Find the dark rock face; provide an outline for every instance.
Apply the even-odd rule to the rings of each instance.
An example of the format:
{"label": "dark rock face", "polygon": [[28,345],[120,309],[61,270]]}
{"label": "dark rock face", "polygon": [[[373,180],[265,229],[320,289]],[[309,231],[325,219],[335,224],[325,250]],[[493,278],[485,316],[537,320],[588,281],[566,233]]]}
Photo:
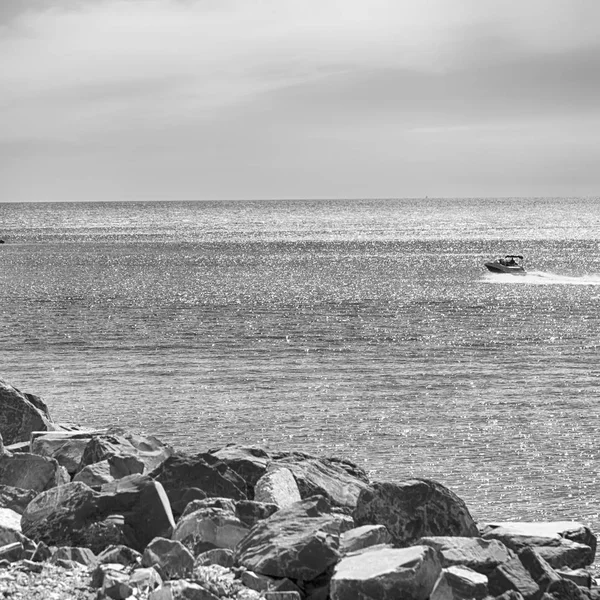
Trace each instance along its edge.
{"label": "dark rock face", "polygon": [[254,499],[254,487],[257,481],[264,475],[271,460],[269,455],[263,448],[242,446],[235,444],[230,444],[218,449],[212,449],[208,452],[224,463],[245,481],[250,499]]}
{"label": "dark rock face", "polygon": [[[245,481],[224,463],[208,453],[189,455],[181,453],[176,453],[171,456],[156,469],[149,474],[153,479],[162,484],[173,507],[180,507],[182,498],[193,488],[199,489],[209,497],[222,497],[243,500],[247,499]],[[177,509],[174,509],[174,515],[179,516]]]}
{"label": "dark rock face", "polygon": [[339,521],[330,512],[329,504],[322,496],[300,502],[277,512],[267,519],[258,523],[236,547],[236,561],[246,568],[263,575],[311,581],[327,570],[339,560]]}
{"label": "dark rock face", "polygon": [[23,393],[0,378],[0,434],[5,445],[28,441],[32,431],[43,431],[52,430],[56,428],[50,417],[46,404],[39,398],[31,394]]}
{"label": "dark rock face", "polygon": [[112,544],[124,544],[138,551],[143,550],[149,541],[155,537],[170,535],[174,527],[174,522],[166,496],[160,485],[146,476],[134,475],[102,487],[98,492],[79,482],[69,483],[40,494],[30,503],[22,517],[23,534],[37,541],[41,540],[48,544],[89,547],[97,554]]}
{"label": "dark rock face", "polygon": [[0,485],[0,508],[9,508],[22,515],[29,503],[37,496],[38,492],[34,490],[24,489],[6,485]]}
{"label": "dark rock face", "polygon": [[399,546],[407,546],[426,536],[452,536],[475,537],[479,535],[477,527],[464,502],[452,492],[442,485],[434,481],[422,479],[415,479],[400,483],[379,482],[362,491],[353,514],[356,525],[375,524],[385,525],[392,536],[393,543]]}

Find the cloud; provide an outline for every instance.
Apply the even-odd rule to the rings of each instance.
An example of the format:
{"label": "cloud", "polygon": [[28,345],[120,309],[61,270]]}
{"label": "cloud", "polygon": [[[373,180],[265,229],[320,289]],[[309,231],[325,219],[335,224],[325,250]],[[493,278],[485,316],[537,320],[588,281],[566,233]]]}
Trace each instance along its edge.
{"label": "cloud", "polygon": [[[172,160],[174,176],[197,186],[190,154],[211,165],[207,175],[235,168],[264,189],[270,164],[301,178],[314,177],[320,163],[339,173],[371,161],[360,147],[377,148],[396,159],[372,161],[371,170],[379,178],[386,176],[376,164],[386,165],[389,181],[399,160],[411,166],[413,152],[429,163],[428,151],[443,171],[444,152],[454,152],[445,142],[474,149],[495,142],[508,156],[510,140],[533,134],[541,141],[552,128],[560,139],[570,128],[585,132],[585,121],[597,133],[600,4],[594,0],[529,0],[525,3],[514,0],[256,0],[27,0],[2,0],[0,9],[0,152],[14,165],[42,168],[43,157],[52,153],[55,170],[75,163],[92,178],[96,161],[106,166],[127,156],[133,174]],[[440,149],[432,152],[425,147],[436,138]],[[129,176],[113,165],[123,183]],[[210,189],[215,191],[223,180],[216,178]]]}

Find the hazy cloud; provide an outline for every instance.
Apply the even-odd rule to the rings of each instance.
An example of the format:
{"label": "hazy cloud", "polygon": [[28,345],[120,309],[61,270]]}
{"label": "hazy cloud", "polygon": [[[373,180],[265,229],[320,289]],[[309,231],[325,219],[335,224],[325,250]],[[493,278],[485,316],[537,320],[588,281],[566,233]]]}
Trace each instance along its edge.
{"label": "hazy cloud", "polygon": [[[42,188],[54,198],[94,196],[100,188],[105,199],[143,198],[151,194],[167,198],[364,195],[412,195],[427,183],[440,195],[499,194],[525,167],[531,177],[522,193],[552,190],[553,176],[559,193],[590,193],[600,182],[589,170],[598,154],[599,120],[600,4],[594,0],[554,1],[430,0],[256,0],[4,0],[0,5],[0,150],[3,198],[35,199]],[[565,164],[582,155],[575,179],[546,171],[549,163],[561,165],[560,144],[565,145]],[[505,164],[504,181],[493,170],[493,164]]]}

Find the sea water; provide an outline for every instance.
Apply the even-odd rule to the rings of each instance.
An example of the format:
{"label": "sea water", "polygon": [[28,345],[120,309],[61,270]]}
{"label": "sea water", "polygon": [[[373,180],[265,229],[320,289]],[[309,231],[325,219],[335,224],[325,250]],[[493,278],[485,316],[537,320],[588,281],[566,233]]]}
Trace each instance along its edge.
{"label": "sea water", "polygon": [[[600,210],[597,199],[518,199],[514,198],[322,201],[0,204],[0,286],[0,376],[19,389],[42,396],[56,421],[92,426],[118,425],[155,435],[182,450],[198,451],[232,442],[346,457],[365,467],[373,479],[435,478],[465,499],[476,519],[577,519],[600,531],[600,485],[599,478]],[[494,275],[485,271],[484,262],[504,253],[524,254],[527,276]]]}

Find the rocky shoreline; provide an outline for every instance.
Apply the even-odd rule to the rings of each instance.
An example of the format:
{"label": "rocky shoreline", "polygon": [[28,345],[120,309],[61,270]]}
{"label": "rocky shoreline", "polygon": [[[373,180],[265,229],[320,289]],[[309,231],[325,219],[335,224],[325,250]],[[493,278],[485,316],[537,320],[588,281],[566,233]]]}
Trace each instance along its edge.
{"label": "rocky shoreline", "polygon": [[438,482],[419,478],[400,482],[370,481],[364,469],[343,459],[232,444],[193,455],[179,452],[155,438],[119,429],[90,430],[54,423],[44,401],[0,380],[0,535],[0,597],[17,599],[214,600],[354,600],[358,599],[449,600],[467,599],[538,600],[600,599],[600,592],[593,571],[597,536],[578,522],[475,522],[463,500]]}

